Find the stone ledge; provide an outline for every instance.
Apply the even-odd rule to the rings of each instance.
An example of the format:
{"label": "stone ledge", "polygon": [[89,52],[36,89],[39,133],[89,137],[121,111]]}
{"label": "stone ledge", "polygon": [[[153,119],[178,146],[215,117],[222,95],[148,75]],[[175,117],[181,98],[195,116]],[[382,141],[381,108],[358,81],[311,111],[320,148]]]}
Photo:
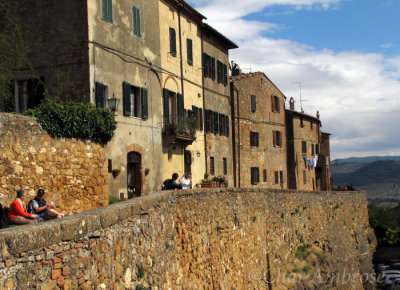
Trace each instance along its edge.
{"label": "stone ledge", "polygon": [[286,195],[295,193],[299,196],[304,195],[314,198],[316,197],[325,198],[329,197],[334,199],[342,197],[344,198],[351,197],[357,199],[366,199],[366,195],[365,191],[325,192],[304,192],[289,190],[279,190],[275,189],[257,190],[245,188],[217,188],[213,189],[201,189],[183,190],[163,191],[155,192],[149,195],[114,204],[108,206],[69,216],[61,219],[35,224],[8,228],[0,230],[0,253],[2,257],[15,254],[28,252],[32,250],[47,247],[63,241],[68,241],[93,235],[94,233],[118,223],[136,215],[147,212],[160,203],[173,203],[175,198],[181,198],[193,196],[201,197],[207,194],[219,194],[219,193],[231,195],[245,194],[249,192],[260,192],[264,194],[282,194]]}

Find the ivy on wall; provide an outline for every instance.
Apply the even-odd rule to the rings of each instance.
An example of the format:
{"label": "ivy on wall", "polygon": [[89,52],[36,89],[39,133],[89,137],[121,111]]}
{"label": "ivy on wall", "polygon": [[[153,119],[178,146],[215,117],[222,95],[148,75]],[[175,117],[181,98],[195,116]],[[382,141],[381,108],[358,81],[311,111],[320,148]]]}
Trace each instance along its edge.
{"label": "ivy on wall", "polygon": [[102,108],[98,108],[89,103],[83,103],[69,102],[65,104],[58,103],[54,98],[47,97],[42,101],[40,105],[27,111],[26,115],[31,116],[53,137],[75,138],[83,140],[90,140],[97,143],[104,144],[110,141],[114,134],[117,123],[113,112],[108,109]]}

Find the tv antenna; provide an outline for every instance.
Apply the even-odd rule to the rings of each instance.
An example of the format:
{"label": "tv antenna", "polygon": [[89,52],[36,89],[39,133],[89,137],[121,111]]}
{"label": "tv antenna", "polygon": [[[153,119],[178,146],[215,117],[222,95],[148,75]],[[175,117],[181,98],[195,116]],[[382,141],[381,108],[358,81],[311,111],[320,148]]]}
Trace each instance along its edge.
{"label": "tv antenna", "polygon": [[298,81],[300,82],[291,82],[294,84],[299,84],[299,90],[300,100],[300,104],[301,112],[304,113],[303,106],[302,108],[302,103],[307,101],[309,100],[302,100],[302,96],[301,92],[302,88],[302,82]]}

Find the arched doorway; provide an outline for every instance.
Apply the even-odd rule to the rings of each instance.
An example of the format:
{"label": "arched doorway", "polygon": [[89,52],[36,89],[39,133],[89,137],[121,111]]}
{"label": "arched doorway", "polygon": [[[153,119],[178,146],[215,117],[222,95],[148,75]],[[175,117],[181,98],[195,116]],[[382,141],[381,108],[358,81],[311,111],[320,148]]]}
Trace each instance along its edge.
{"label": "arched doorway", "polygon": [[141,154],[137,152],[129,152],[127,156],[127,178],[128,194],[128,198],[131,198],[135,196],[141,196],[142,186],[141,162]]}

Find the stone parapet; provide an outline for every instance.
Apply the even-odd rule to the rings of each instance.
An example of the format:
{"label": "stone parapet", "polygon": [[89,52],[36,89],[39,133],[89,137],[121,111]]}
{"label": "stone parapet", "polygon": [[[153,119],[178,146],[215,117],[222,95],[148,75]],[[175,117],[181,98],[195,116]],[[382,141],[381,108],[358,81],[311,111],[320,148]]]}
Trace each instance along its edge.
{"label": "stone parapet", "polygon": [[[173,191],[163,191],[41,224],[16,227],[0,230],[0,288],[25,288],[30,287],[74,289],[78,287],[88,289],[117,289],[155,286],[161,289],[181,287],[190,289],[211,288],[266,289],[271,282],[272,287],[282,289],[294,287],[322,287],[342,289],[357,289],[374,287],[372,260],[375,239],[368,222],[367,202],[365,192],[303,192],[288,190],[279,190],[232,188],[216,188]],[[371,278],[363,284],[364,278]]]}

